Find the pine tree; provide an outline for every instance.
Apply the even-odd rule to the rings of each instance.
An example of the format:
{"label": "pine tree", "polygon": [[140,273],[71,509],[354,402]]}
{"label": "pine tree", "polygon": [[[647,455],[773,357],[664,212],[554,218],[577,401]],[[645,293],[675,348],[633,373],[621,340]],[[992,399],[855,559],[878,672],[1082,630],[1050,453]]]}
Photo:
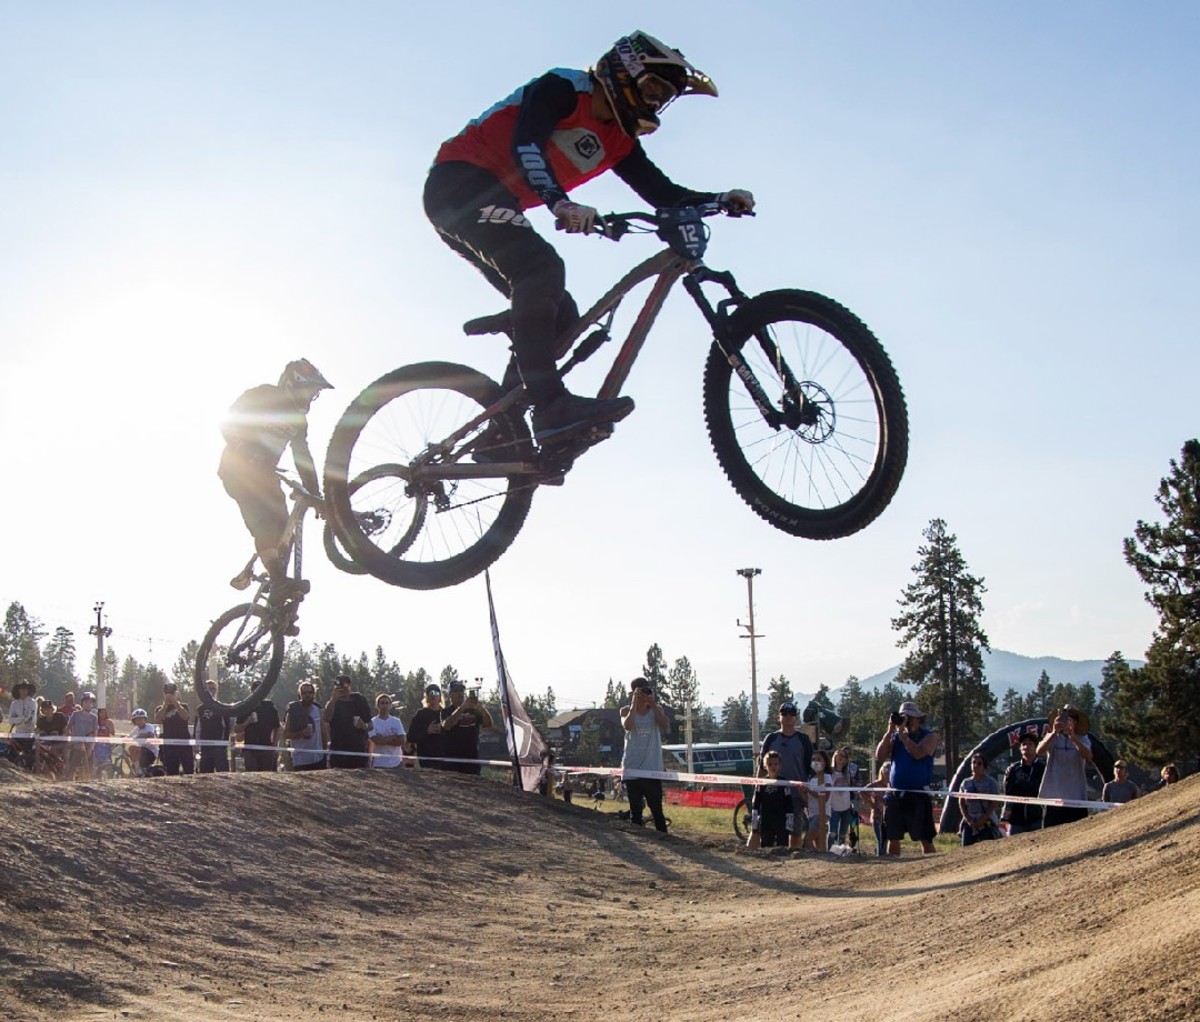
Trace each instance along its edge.
{"label": "pine tree", "polygon": [[1051,710],[1055,706],[1053,689],[1047,672],[1043,669],[1030,696],[1029,702],[1030,716],[1048,717]]}
{"label": "pine tree", "polygon": [[690,704],[694,720],[699,707],[699,697],[698,680],[688,658],[684,656],[677,659],[670,669],[668,676],[668,685],[671,699],[667,704],[675,711],[672,741],[677,742],[683,741],[683,732],[686,726],[686,718],[687,708]]}
{"label": "pine tree", "polygon": [[891,622],[894,629],[902,634],[896,645],[909,649],[896,680],[919,686],[917,699],[925,712],[940,716],[947,764],[959,764],[961,747],[987,735],[996,701],[985,680],[982,653],[991,647],[979,621],[983,609],[981,596],[986,590],[983,579],[971,576],[955,539],[942,519],[934,519],[923,533],[926,543],[918,549],[919,562],[912,568],[918,579],[907,586],[899,602],[903,612]]}
{"label": "pine tree", "polygon": [[771,679],[768,685],[768,694],[769,698],[765,716],[764,726],[768,730],[774,730],[778,716],[780,706],[786,702],[794,701],[794,696],[790,681],[781,673],[780,675]]}
{"label": "pine tree", "polygon": [[66,692],[79,689],[80,683],[76,673],[76,651],[74,633],[62,626],[58,626],[44,647],[41,673],[42,681],[41,692],[56,703],[61,701]]}
{"label": "pine tree", "polygon": [[629,702],[629,694],[626,687],[617,683],[610,677],[608,680],[604,700],[602,704],[604,708],[617,709]]}
{"label": "pine tree", "polygon": [[1155,498],[1165,520],[1160,522],[1137,521],[1134,537],[1124,540],[1124,557],[1148,588],[1145,598],[1159,615],[1159,623],[1147,653],[1145,666],[1118,677],[1113,703],[1116,714],[1111,726],[1114,733],[1127,743],[1130,757],[1145,765],[1194,756],[1200,748],[1200,440],[1190,439],[1183,445],[1180,461],[1170,460],[1170,474],[1161,480]]}
{"label": "pine tree", "polygon": [[1008,723],[1016,722],[1026,717],[1023,697],[1015,688],[1009,687],[1003,694],[1000,701],[999,715],[1001,720]]}
{"label": "pine tree", "polygon": [[646,662],[642,670],[642,675],[665,704],[671,705],[669,697],[671,694],[668,690],[667,664],[659,644],[654,644],[647,650]]}
{"label": "pine tree", "polygon": [[735,697],[728,697],[723,704],[721,722],[721,741],[748,741],[752,738],[750,698],[743,690]]}
{"label": "pine tree", "polygon": [[41,686],[42,655],[39,644],[45,634],[39,621],[29,615],[20,603],[14,601],[8,607],[0,634],[0,689],[10,695],[15,684],[25,683]]}

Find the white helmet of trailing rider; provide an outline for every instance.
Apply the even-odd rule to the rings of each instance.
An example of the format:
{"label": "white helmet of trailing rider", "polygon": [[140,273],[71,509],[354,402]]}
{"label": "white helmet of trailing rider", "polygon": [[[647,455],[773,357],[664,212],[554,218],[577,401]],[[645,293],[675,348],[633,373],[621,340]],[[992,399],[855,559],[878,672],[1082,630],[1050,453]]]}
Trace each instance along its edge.
{"label": "white helmet of trailing rider", "polygon": [[604,93],[622,130],[631,137],[652,133],[660,125],[659,114],[678,96],[689,94],[717,95],[717,89],[712,80],[692,66],[681,53],[644,32],[638,31],[620,39],[598,61],[592,72]]}
{"label": "white helmet of trailing rider", "polygon": [[292,390],[307,389],[318,391],[325,389],[332,389],[332,385],[328,382],[320,371],[307,359],[299,359],[288,363],[279,379],[279,386]]}

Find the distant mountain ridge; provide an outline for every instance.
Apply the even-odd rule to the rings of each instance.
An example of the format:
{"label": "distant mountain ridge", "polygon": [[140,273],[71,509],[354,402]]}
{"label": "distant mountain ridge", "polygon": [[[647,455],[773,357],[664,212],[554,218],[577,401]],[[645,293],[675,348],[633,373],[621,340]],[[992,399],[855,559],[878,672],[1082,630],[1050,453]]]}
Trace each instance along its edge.
{"label": "distant mountain ridge", "polygon": [[[999,698],[1011,687],[1023,696],[1033,691],[1042,672],[1046,673],[1052,685],[1067,684],[1079,686],[1089,681],[1098,690],[1105,660],[1069,660],[1051,656],[1031,657],[1003,650],[993,650],[983,654],[985,678],[993,693]],[[896,680],[900,664],[869,677],[860,679],[860,683],[865,690],[874,690]],[[1129,659],[1131,667],[1141,667],[1145,661]]]}
{"label": "distant mountain ridge", "polygon": [[[1053,656],[1031,657],[1003,650],[993,650],[984,654],[985,679],[998,701],[1010,687],[1023,696],[1033,691],[1042,672],[1046,672],[1052,686],[1059,684],[1071,684],[1077,687],[1089,681],[1098,691],[1105,660],[1069,660]],[[898,664],[871,676],[858,679],[864,691],[874,691],[895,680],[900,668]],[[770,700],[763,687],[759,691],[759,716],[765,715]],[[795,701],[801,708],[811,700],[811,695],[793,689]],[[835,707],[840,697],[840,687],[831,690],[830,697]],[[1142,667],[1145,660],[1127,659],[1131,667]],[[722,708],[714,706],[714,712],[719,716]]]}

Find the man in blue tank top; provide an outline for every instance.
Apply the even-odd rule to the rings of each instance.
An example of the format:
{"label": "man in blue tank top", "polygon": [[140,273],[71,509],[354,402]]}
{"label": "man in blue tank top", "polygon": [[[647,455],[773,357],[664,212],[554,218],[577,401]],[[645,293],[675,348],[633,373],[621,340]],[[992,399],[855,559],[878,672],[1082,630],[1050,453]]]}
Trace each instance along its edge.
{"label": "man in blue tank top", "polygon": [[888,844],[888,855],[897,856],[901,855],[901,843],[906,833],[914,840],[920,842],[924,853],[929,855],[935,851],[933,841],[935,830],[930,789],[933,779],[933,761],[937,743],[937,734],[924,726],[925,715],[912,701],[905,701],[890,719],[889,725],[876,750],[876,758],[878,762],[890,761],[889,791],[885,797],[884,829]]}

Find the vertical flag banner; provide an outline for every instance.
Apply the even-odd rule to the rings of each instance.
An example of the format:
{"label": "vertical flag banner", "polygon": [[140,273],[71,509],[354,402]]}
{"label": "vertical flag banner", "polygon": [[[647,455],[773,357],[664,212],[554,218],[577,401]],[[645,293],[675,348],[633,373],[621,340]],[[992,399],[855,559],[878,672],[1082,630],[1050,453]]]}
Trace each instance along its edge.
{"label": "vertical flag banner", "polygon": [[541,755],[547,746],[530,719],[517,692],[513,688],[501,646],[490,581],[490,572],[485,571],[490,623],[496,664],[501,710],[504,722],[508,750],[513,764],[514,785],[529,791],[535,791],[542,767]]}

